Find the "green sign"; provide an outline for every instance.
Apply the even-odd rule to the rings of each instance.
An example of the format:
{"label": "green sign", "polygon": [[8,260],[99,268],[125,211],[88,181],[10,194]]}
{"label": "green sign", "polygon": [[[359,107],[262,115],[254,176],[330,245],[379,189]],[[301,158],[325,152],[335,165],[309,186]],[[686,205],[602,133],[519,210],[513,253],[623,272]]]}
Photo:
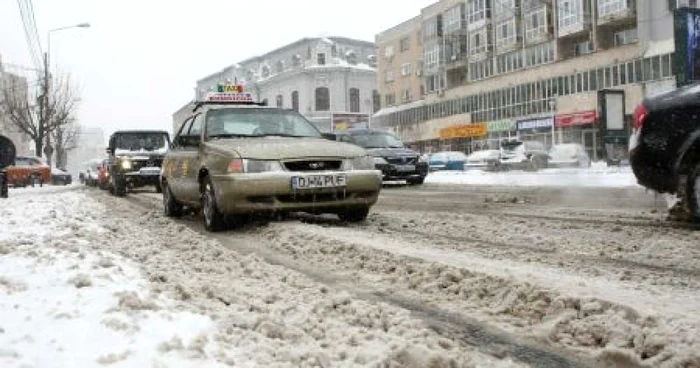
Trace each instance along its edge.
{"label": "green sign", "polygon": [[515,121],[510,119],[505,119],[501,120],[492,121],[487,123],[487,128],[488,132],[506,132],[515,130]]}

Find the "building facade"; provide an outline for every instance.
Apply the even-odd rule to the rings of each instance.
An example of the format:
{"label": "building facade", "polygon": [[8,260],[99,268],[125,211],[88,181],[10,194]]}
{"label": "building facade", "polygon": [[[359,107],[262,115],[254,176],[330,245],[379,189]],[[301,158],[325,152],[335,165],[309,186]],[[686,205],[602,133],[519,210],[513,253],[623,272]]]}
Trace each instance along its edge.
{"label": "building facade", "polygon": [[248,91],[254,93],[259,100],[267,100],[270,105],[297,110],[324,132],[333,129],[344,129],[355,122],[368,121],[371,114],[379,109],[379,94],[377,90],[376,49],[374,43],[339,37],[324,37],[320,38],[305,38],[260,56],[252,58],[230,66],[219,72],[206,77],[197,82],[196,99],[202,99],[205,94],[221,83],[237,82],[245,85]]}
{"label": "building facade", "polygon": [[[597,92],[606,88],[625,91],[626,114],[631,115],[637,104],[647,95],[674,88],[673,57],[673,11],[676,7],[694,5],[687,1],[594,0],[445,0],[422,10],[423,66],[423,86],[425,94],[421,101],[399,106],[382,105],[382,109],[373,116],[373,124],[395,132],[406,141],[415,144],[425,151],[458,150],[466,152],[487,147],[496,148],[501,140],[515,138],[538,140],[549,146],[558,143],[582,143],[594,159],[602,156]],[[385,65],[380,63],[378,73],[383,74]]]}
{"label": "building facade", "polygon": [[[4,115],[2,108],[0,108],[0,134],[10,139],[16,147],[17,155],[34,155],[34,145],[30,138],[25,134],[10,121],[8,117]],[[6,71],[2,64],[2,60],[0,57],[0,91],[11,89],[13,93],[23,95],[25,100],[29,92],[26,78]],[[1,106],[4,93],[0,92],[0,106]]]}

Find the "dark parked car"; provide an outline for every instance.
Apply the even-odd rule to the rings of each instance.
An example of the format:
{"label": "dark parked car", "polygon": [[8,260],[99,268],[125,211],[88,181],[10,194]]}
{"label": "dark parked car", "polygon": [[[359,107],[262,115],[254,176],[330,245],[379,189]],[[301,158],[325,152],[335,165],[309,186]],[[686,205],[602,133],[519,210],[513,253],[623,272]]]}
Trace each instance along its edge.
{"label": "dark parked car", "polygon": [[443,152],[438,152],[430,156],[429,161],[429,167],[431,171],[435,171],[446,170],[454,171],[455,170],[460,171],[464,170],[464,167],[467,160],[467,155],[462,152],[456,151],[445,151]]}
{"label": "dark parked car", "polygon": [[633,133],[630,139],[630,164],[639,183],[643,186],[661,193],[676,194],[681,200],[672,212],[700,222],[700,83],[645,99],[635,110],[633,125]]}
{"label": "dark parked car", "polygon": [[504,169],[529,170],[537,171],[536,170],[548,167],[549,153],[541,142],[535,141],[523,141],[511,140],[501,142],[501,164]]}
{"label": "dark parked car", "polygon": [[360,146],[366,149],[374,158],[375,165],[376,169],[382,171],[383,181],[392,181],[405,180],[408,184],[415,185],[422,185],[428,173],[428,162],[417,152],[407,148],[405,144],[397,137],[393,134],[386,132],[371,130],[355,130],[341,133],[335,133],[335,139],[340,141],[352,143]]}
{"label": "dark parked car", "polygon": [[72,178],[71,174],[62,169],[58,168],[52,168],[51,173],[51,181],[52,185],[70,185],[72,182]]}

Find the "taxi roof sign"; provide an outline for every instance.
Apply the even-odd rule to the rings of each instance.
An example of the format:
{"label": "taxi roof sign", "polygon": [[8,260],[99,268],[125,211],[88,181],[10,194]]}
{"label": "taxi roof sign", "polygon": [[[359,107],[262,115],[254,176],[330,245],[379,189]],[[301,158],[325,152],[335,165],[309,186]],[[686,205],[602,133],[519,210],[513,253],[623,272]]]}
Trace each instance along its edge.
{"label": "taxi roof sign", "polygon": [[205,95],[203,100],[196,103],[194,110],[195,111],[203,105],[208,104],[249,104],[262,106],[266,106],[266,103],[256,102],[251,92],[244,92],[242,84],[220,84]]}

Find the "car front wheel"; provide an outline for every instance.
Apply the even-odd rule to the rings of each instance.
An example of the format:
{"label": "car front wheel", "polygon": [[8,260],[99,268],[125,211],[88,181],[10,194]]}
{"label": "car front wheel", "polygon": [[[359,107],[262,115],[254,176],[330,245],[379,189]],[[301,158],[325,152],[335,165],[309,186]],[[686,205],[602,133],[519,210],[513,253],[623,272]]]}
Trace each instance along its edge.
{"label": "car front wheel", "polygon": [[122,197],[126,195],[126,184],[124,178],[121,178],[116,175],[115,175],[113,176],[112,177],[112,183],[113,193],[115,196]]}
{"label": "car front wheel", "polygon": [[212,182],[210,178],[206,176],[204,183],[202,198],[202,213],[206,229],[213,232],[222,230],[225,226],[225,215],[220,211],[216,202],[216,198]]}
{"label": "car front wheel", "polygon": [[162,189],[164,210],[164,214],[168,217],[178,217],[182,215],[183,206],[179,203],[177,201],[173,195],[167,183],[167,182],[162,184]]}
{"label": "car front wheel", "polygon": [[687,198],[690,210],[693,217],[696,221],[700,221],[700,163],[695,166],[695,168],[691,174],[688,178],[687,185]]}
{"label": "car front wheel", "polygon": [[368,216],[369,212],[369,207],[365,207],[361,208],[355,208],[342,211],[338,213],[338,216],[341,221],[348,222],[361,222],[365,221]]}

